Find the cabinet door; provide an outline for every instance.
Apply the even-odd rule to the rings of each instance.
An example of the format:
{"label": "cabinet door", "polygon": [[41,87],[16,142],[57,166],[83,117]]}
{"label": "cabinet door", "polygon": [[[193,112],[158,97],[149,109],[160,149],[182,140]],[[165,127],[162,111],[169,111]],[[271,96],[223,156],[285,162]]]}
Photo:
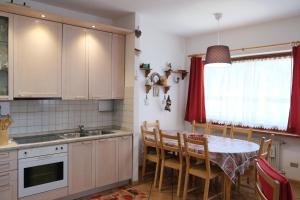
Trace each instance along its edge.
{"label": "cabinet door", "polygon": [[13,15],[6,13],[4,13],[0,12],[0,100],[5,100],[12,99],[13,97]]}
{"label": "cabinet door", "polygon": [[44,20],[15,15],[14,18],[14,97],[61,97],[61,58],[62,36],[62,24]]}
{"label": "cabinet door", "polygon": [[83,142],[73,143],[69,145],[69,194],[73,194],[77,193],[94,188],[95,184],[94,173],[94,163],[93,158],[94,154],[93,145],[93,141],[87,141]]}
{"label": "cabinet door", "polygon": [[124,137],[120,137],[118,140],[118,154],[119,164],[118,175],[119,181],[123,181],[128,180],[132,178],[132,137],[130,136],[126,136]]}
{"label": "cabinet door", "polygon": [[125,36],[121,35],[114,34],[112,38],[112,98],[115,99],[120,99],[124,98],[125,77]]}
{"label": "cabinet door", "polygon": [[11,200],[17,200],[17,171],[15,170],[13,171],[2,173],[0,173],[0,199]]}
{"label": "cabinet door", "polygon": [[88,99],[88,71],[86,51],[86,29],[78,27],[67,25],[63,25],[63,57],[62,64],[62,95],[63,99]]}
{"label": "cabinet door", "polygon": [[110,139],[96,140],[96,150],[95,154],[96,156],[95,160],[96,164],[96,187],[99,187],[115,183],[119,182],[118,181],[118,162],[117,155],[118,157],[117,146],[118,141],[116,138],[114,138]]}
{"label": "cabinet door", "polygon": [[111,99],[111,95],[112,95],[111,91],[112,87],[111,82],[111,49],[112,35],[113,34],[99,31],[90,30],[87,37],[88,45],[88,52],[89,74],[89,99]]}

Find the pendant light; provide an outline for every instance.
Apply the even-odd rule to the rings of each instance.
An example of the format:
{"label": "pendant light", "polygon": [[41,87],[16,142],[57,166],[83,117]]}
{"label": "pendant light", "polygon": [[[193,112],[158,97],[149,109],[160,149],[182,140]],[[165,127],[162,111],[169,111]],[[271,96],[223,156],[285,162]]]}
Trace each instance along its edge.
{"label": "pendant light", "polygon": [[207,48],[206,57],[206,66],[229,66],[231,63],[231,59],[229,47],[224,45],[220,45],[220,20],[222,17],[222,13],[215,13],[214,16],[215,18],[218,22],[218,44]]}

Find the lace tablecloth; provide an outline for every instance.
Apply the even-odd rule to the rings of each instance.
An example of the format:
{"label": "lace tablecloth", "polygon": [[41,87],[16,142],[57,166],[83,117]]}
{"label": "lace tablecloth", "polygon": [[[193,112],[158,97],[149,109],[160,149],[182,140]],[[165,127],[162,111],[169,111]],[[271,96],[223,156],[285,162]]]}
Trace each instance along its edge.
{"label": "lace tablecloth", "polygon": [[[214,163],[219,166],[230,179],[231,181],[235,183],[238,176],[244,174],[245,170],[249,168],[250,165],[254,160],[257,156],[259,148],[259,145],[253,142],[249,142],[244,140],[234,139],[217,136],[211,135],[204,135],[208,141],[208,146],[210,161]],[[203,151],[202,147],[198,145],[194,145],[190,144],[189,148],[199,152]],[[174,140],[165,140],[165,143],[171,145],[177,145]],[[164,131],[168,134],[176,134],[176,131]],[[184,132],[185,134],[190,135],[201,134],[197,133]],[[183,137],[182,140],[182,147],[183,145]]]}

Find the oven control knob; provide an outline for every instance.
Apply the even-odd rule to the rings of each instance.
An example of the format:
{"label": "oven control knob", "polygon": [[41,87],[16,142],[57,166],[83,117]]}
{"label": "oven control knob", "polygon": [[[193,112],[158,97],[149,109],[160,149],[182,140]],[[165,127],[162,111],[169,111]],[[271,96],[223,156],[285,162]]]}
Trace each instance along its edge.
{"label": "oven control knob", "polygon": [[63,147],[61,147],[61,150],[63,150]]}
{"label": "oven control knob", "polygon": [[58,150],[58,148],[57,146],[55,150]]}
{"label": "oven control knob", "polygon": [[24,155],[27,155],[27,152],[25,150]]}

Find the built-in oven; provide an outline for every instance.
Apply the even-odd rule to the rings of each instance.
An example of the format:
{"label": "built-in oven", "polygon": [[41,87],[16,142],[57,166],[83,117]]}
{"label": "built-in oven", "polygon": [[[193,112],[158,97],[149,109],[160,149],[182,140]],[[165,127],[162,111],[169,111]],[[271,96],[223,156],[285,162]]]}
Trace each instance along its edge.
{"label": "built-in oven", "polygon": [[66,187],[68,184],[68,146],[65,144],[61,145],[52,146],[36,148],[21,150],[19,150],[18,155],[18,173],[19,177],[18,186],[18,192],[19,197],[23,197],[52,190],[59,188]]}

